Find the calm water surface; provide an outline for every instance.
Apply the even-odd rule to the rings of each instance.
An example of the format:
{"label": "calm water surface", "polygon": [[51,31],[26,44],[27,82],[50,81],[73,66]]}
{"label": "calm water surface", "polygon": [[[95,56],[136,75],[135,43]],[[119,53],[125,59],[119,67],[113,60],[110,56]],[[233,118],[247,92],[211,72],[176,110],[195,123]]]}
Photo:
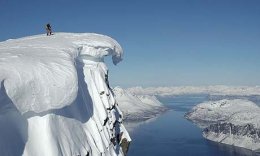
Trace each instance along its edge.
{"label": "calm water surface", "polygon": [[190,110],[193,106],[199,103],[208,100],[206,95],[195,96],[180,96],[173,98],[168,98],[160,99],[164,104],[173,109],[161,115],[157,118],[153,120],[140,124],[135,129],[130,131],[130,133],[132,140],[128,154],[128,156],[256,156],[256,154],[248,150],[227,145],[212,142],[207,140],[203,138],[201,130],[192,123],[188,121],[183,117],[186,112]]}

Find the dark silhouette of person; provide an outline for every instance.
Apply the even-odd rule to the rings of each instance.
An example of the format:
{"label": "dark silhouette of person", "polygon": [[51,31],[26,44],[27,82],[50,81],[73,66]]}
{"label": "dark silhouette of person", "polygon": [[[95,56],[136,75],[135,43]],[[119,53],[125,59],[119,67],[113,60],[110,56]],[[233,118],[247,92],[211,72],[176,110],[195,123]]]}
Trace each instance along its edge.
{"label": "dark silhouette of person", "polygon": [[47,35],[48,36],[52,35],[52,31],[51,26],[49,23],[46,25],[46,29]]}

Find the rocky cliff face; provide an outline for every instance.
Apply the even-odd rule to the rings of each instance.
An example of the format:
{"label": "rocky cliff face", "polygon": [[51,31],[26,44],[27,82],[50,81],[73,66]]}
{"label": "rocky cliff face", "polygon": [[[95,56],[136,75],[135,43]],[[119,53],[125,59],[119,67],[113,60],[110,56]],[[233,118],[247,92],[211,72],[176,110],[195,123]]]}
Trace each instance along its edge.
{"label": "rocky cliff face", "polygon": [[212,124],[208,127],[203,130],[203,136],[208,139],[214,141],[227,144],[233,144],[231,145],[242,147],[256,151],[259,151],[260,147],[260,129],[256,128],[253,124],[239,125],[235,125],[231,123],[215,123],[217,124]]}
{"label": "rocky cliff face", "polygon": [[236,135],[245,136],[256,139],[257,142],[260,142],[260,140],[258,140],[260,137],[260,129],[255,128],[253,124],[248,124],[241,126],[243,125],[235,125],[231,123],[219,123],[215,124],[212,124],[208,127],[203,130],[203,134],[206,135],[208,134],[206,133],[212,132],[218,134],[222,133],[223,134]]}

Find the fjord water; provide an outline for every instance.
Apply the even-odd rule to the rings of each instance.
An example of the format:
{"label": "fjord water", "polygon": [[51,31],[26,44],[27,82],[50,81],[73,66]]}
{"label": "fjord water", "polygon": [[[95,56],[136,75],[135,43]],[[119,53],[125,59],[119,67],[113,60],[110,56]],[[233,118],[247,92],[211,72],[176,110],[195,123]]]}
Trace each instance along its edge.
{"label": "fjord water", "polygon": [[196,155],[203,156],[256,156],[257,154],[249,150],[228,145],[221,144],[206,140],[202,136],[202,130],[197,127],[192,123],[184,118],[184,114],[188,111],[195,105],[204,101],[207,101],[208,99],[207,95],[187,95],[183,96],[179,96],[172,98],[162,98],[159,100],[168,107],[172,109],[152,120],[141,123],[135,123],[136,127],[130,131],[132,142],[127,156],[198,156]]}

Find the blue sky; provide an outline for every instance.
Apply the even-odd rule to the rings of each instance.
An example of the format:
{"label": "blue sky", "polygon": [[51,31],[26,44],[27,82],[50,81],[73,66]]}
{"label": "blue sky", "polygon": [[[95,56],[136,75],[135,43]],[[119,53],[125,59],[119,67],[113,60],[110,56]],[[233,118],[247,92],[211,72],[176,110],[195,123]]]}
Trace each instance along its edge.
{"label": "blue sky", "polygon": [[219,0],[215,1],[211,0],[133,0],[129,1],[117,0],[112,0],[108,1],[102,0],[29,0],[0,0],[0,42],[10,38],[16,38],[36,34],[45,33],[44,26],[49,21],[52,25],[55,32],[94,32],[108,35],[116,39],[122,46],[125,52],[124,61],[117,66],[113,66],[109,60],[110,76],[110,82],[113,86],[120,85],[125,87],[136,86],[158,86],[205,85],[260,85],[260,0]]}

